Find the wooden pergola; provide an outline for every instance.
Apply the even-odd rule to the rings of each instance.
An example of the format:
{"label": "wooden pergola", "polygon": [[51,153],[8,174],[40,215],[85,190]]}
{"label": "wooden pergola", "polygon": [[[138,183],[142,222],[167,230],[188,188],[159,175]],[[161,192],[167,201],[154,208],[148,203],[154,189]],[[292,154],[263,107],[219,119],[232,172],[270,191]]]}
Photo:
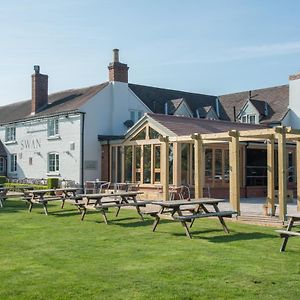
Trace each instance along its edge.
{"label": "wooden pergola", "polygon": [[[229,143],[229,160],[230,164],[229,173],[229,196],[232,207],[240,214],[240,180],[241,176],[239,166],[240,162],[239,151],[240,142],[251,141],[267,142],[267,201],[273,216],[275,213],[275,187],[274,183],[275,173],[275,161],[274,157],[275,143],[277,143],[278,151],[278,188],[279,218],[286,221],[287,205],[287,157],[286,142],[296,142],[297,172],[297,178],[300,178],[300,148],[300,131],[289,127],[280,126],[273,128],[259,129],[243,131],[233,130],[226,132],[206,134],[200,134],[196,133],[188,136],[170,137],[166,136],[160,137],[161,147],[161,179],[163,187],[163,200],[169,200],[169,142],[194,142],[195,162],[194,161],[195,176],[195,198],[199,198],[203,197],[203,190],[205,177],[204,172],[205,165],[204,160],[205,156],[204,145],[207,144],[224,142]],[[297,180],[297,209],[300,210],[300,180]]]}

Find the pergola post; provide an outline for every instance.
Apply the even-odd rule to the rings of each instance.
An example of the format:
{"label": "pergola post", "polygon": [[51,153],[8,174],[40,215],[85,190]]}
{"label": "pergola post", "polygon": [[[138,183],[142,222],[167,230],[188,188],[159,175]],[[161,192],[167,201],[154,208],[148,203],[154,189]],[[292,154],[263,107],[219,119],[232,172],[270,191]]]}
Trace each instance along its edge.
{"label": "pergola post", "polygon": [[300,140],[297,140],[296,143],[296,164],[297,186],[297,211],[300,211]]}
{"label": "pergola post", "polygon": [[235,130],[233,130],[228,133],[231,137],[231,141],[229,141],[229,148],[230,180],[230,202],[233,209],[237,211],[238,215],[240,215],[240,165],[239,160],[240,162],[239,155],[239,132]]}
{"label": "pergola post", "polygon": [[181,184],[181,143],[175,142],[173,144],[173,156],[174,154],[173,163],[173,184],[176,186],[180,186]]}
{"label": "pergola post", "polygon": [[278,191],[279,213],[279,218],[284,221],[286,220],[287,206],[286,195],[287,197],[287,162],[286,141],[286,129],[283,125],[283,127],[279,127],[276,129],[278,141]]}
{"label": "pergola post", "polygon": [[161,180],[163,188],[163,199],[164,201],[168,201],[169,199],[169,139],[166,135],[166,137],[160,137],[161,147]]}
{"label": "pergola post", "polygon": [[275,198],[275,194],[274,175],[275,170],[274,161],[274,136],[273,138],[269,139],[267,143],[267,199],[268,207],[271,211],[272,216],[276,215],[275,214],[275,206],[274,202]]}
{"label": "pergola post", "polygon": [[194,170],[195,190],[195,198],[198,199],[203,197],[203,189],[205,177],[203,173],[204,171],[204,154],[205,156],[203,143],[200,135],[199,134],[195,134],[194,136],[193,134],[194,142],[194,164],[195,170]]}

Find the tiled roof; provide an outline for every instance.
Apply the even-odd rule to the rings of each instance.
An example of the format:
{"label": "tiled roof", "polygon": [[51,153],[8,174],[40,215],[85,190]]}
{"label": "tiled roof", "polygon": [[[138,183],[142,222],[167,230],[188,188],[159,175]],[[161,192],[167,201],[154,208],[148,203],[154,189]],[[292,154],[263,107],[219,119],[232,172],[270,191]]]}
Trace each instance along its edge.
{"label": "tiled roof", "polygon": [[[286,114],[288,110],[289,98],[289,85],[283,85],[279,86],[262,89],[254,90],[251,91],[251,102],[257,107],[259,111],[262,111],[262,107],[264,101],[268,103],[268,116],[263,117],[262,121],[266,123],[276,122],[280,122]],[[225,95],[219,96],[220,101],[231,121],[234,121],[234,106],[236,109],[236,115],[238,114],[248,99],[248,91],[243,92]]]}
{"label": "tiled roof", "polygon": [[[200,94],[186,92],[182,91],[166,89],[154,87],[133,84],[129,84],[129,88],[149,107],[152,112],[159,113],[165,113],[165,102],[176,99],[184,99],[195,117],[197,116],[196,111],[198,108],[203,109],[203,107],[210,106],[214,107],[215,111],[217,111],[215,107],[216,103],[216,96]],[[228,116],[221,106],[220,108],[220,118],[224,120],[229,120]]]}
{"label": "tiled roof", "polygon": [[251,130],[255,129],[268,128],[264,125],[258,125],[243,123],[215,120],[200,119],[187,117],[158,114],[149,113],[148,116],[150,117],[171,131],[177,136],[188,135],[195,133],[205,134],[210,133],[215,133],[224,132],[235,129],[240,131],[243,130]]}
{"label": "tiled roof", "polygon": [[[35,117],[51,115],[64,112],[74,111],[78,110],[81,106],[96,94],[107,86],[109,82],[106,82],[101,84],[85,88],[77,89],[72,89],[63,91],[56,93],[50,94],[48,97],[48,106],[41,111],[35,114]],[[0,107],[0,124],[3,124],[32,117],[31,114],[31,100],[27,100]]]}

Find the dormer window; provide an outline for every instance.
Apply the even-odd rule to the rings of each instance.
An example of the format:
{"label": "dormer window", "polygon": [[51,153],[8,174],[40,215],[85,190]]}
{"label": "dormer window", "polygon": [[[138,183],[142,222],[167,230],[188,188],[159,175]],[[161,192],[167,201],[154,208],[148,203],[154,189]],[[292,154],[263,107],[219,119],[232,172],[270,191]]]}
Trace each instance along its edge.
{"label": "dormer window", "polygon": [[56,119],[52,119],[48,120],[48,137],[57,137],[59,134],[59,122],[58,118],[54,118]]}
{"label": "dormer window", "polygon": [[244,123],[256,124],[256,115],[252,114],[253,115],[245,114],[247,115],[243,115],[241,118],[241,122]]}
{"label": "dormer window", "polygon": [[8,126],[10,127],[6,127],[5,138],[6,138],[5,141],[7,142],[11,142],[16,141],[16,127],[14,126]]}

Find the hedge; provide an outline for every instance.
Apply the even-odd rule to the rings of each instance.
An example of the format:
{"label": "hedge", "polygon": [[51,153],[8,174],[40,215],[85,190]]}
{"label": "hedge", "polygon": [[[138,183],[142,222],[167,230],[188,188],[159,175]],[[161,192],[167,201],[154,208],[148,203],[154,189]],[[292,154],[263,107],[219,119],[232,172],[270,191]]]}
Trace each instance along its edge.
{"label": "hedge", "polygon": [[32,189],[38,190],[42,189],[46,189],[49,187],[42,185],[32,184],[16,183],[6,183],[5,182],[4,187],[11,189],[15,191],[20,191],[20,188],[24,187],[28,187],[29,186],[34,188]]}

